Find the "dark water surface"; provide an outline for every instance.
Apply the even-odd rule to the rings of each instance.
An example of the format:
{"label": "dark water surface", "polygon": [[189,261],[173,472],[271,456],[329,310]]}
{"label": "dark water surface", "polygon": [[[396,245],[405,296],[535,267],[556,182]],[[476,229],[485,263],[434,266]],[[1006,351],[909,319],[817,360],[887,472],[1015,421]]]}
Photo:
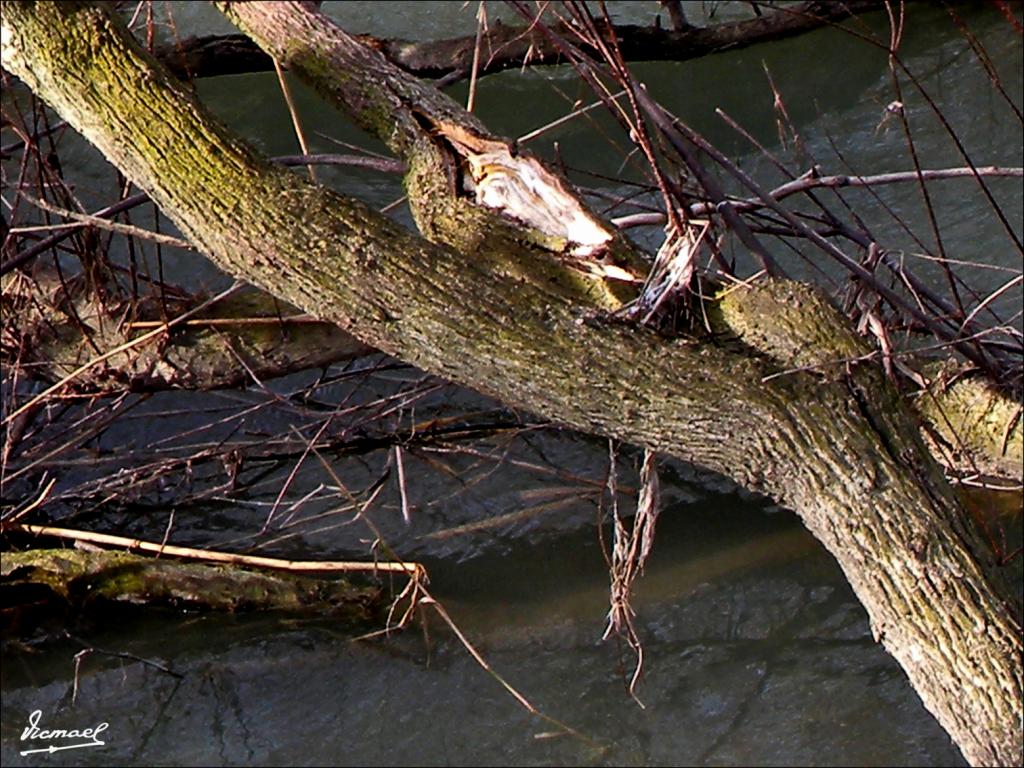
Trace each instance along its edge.
{"label": "dark water surface", "polygon": [[72,706],[75,642],[50,645],[42,655],[12,654],[4,659],[3,764],[37,765],[39,756],[20,757],[18,736],[32,710],[42,709],[52,727],[84,727],[107,721],[106,747],[45,758],[52,764],[457,764],[866,764],[961,764],[956,750],[907,685],[901,670],[872,640],[864,614],[833,563],[791,515],[723,496],[665,510],[655,555],[636,598],[637,623],[646,648],[647,675],[639,690],[644,710],[626,696],[614,642],[601,642],[606,595],[602,559],[591,530],[534,543],[518,543],[502,558],[486,557],[458,566],[433,566],[434,592],[495,669],[546,712],[591,738],[538,738],[554,726],[527,715],[434,619],[429,642],[417,630],[386,640],[352,642],[353,628],[319,621],[163,615],[91,630],[87,642],[171,666],[180,679],[131,659],[91,655],[82,662],[76,703]]}
{"label": "dark water surface", "polygon": [[[150,614],[77,628],[75,637],[30,652],[8,647],[3,658],[1,759],[4,765],[206,764],[427,765],[691,764],[960,765],[959,753],[913,692],[896,663],[872,639],[866,617],[834,562],[790,514],[732,489],[728,483],[674,463],[662,468],[665,499],[655,550],[634,602],[647,665],[637,704],[624,693],[631,657],[603,635],[608,579],[595,525],[595,494],[608,467],[605,442],[551,429],[492,446],[496,458],[482,468],[466,455],[406,459],[413,518],[406,526],[391,482],[373,518],[392,548],[427,565],[433,593],[495,669],[542,711],[583,735],[551,737],[555,726],[529,714],[482,669],[435,616],[426,635],[416,629],[384,639],[352,641],[366,630],[325,620]],[[860,174],[911,169],[898,129],[879,125],[891,96],[885,55],[832,30],[682,64],[636,65],[652,92],[770,184],[774,173],[713,115],[719,106],[783,156],[797,151],[780,145],[763,67],[768,65],[809,152],[830,171],[843,172],[830,140]],[[914,7],[903,50],[980,164],[1022,164],[1021,132],[940,9]],[[519,136],[565,113],[565,100],[585,96],[567,70],[545,69],[486,78],[477,95],[480,115],[496,132]],[[216,112],[270,155],[298,152],[274,76],[250,75],[203,82],[199,91]],[[102,437],[96,451],[117,452],[122,459],[205,418],[200,406],[242,411],[266,393],[220,393],[197,397],[170,393],[155,397]],[[461,3],[325,3],[353,31],[429,40],[471,31],[474,11]],[[999,268],[1019,266],[975,186],[959,180],[935,191],[947,251]],[[366,558],[371,534],[360,524],[281,520],[260,553],[302,558]],[[251,505],[221,506],[176,518],[174,543],[227,546],[261,527],[283,474]],[[555,140],[566,163],[612,175],[622,162],[590,124],[576,123],[552,132],[535,150],[551,156]],[[974,10],[967,20],[986,45],[1017,104],[1021,104],[1021,42],[995,11]],[[23,756],[22,732],[37,709],[46,728],[85,728],[106,722],[103,747]],[[315,133],[378,148],[296,82],[296,93],[314,151],[345,151]],[[379,207],[401,196],[400,180],[364,170],[320,170],[322,180]],[[918,96],[906,94],[926,168],[963,163]],[[196,256],[181,254],[165,261],[167,279],[214,289],[228,280]],[[167,515],[119,512],[99,517],[108,530],[160,539]],[[375,375],[369,391],[348,391],[341,383],[323,400],[371,399],[413,384],[420,375],[406,370]],[[334,465],[350,488],[364,488],[379,477],[391,454],[380,452]],[[916,189],[882,189],[879,196],[917,226],[926,221]],[[419,414],[496,406],[482,398],[449,387]],[[204,3],[174,3],[179,34],[215,29]],[[1017,179],[990,182],[1020,236],[1022,193]],[[285,433],[294,414],[279,404],[255,414],[245,428]],[[81,146],[77,168],[86,201],[88,182],[105,174],[94,153]],[[623,20],[650,20],[657,3],[612,4]],[[312,471],[297,477],[290,499],[315,490],[325,479]],[[875,226],[914,253],[914,245],[880,214]],[[301,375],[270,385],[279,394],[304,385]],[[1003,311],[1021,304],[1019,286],[998,304]],[[74,663],[82,643],[121,655],[93,653]],[[636,483],[632,457],[626,456],[622,484]],[[500,522],[482,531],[459,527],[494,518]],[[999,285],[1006,275],[994,269],[983,291]],[[877,213],[858,191],[849,200]],[[178,678],[138,659],[168,666]]]}

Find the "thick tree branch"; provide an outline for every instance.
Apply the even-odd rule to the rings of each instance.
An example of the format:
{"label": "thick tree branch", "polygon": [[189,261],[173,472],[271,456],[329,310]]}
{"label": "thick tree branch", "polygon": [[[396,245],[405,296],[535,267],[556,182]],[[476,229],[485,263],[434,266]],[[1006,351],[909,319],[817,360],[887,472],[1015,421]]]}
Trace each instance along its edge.
{"label": "thick tree branch", "polygon": [[[6,3],[2,31],[4,67],[9,67],[152,197],[188,238],[217,264],[412,364],[575,427],[634,442],[722,472],[791,506],[836,558],[868,612],[876,635],[899,661],[925,703],[975,764],[1014,763],[1021,758],[1022,691],[1020,623],[996,585],[989,556],[917,436],[917,425],[876,366],[856,364],[871,352],[818,293],[798,285],[769,283],[732,294],[715,306],[737,338],[723,346],[663,338],[643,328],[610,321],[593,312],[599,297],[550,284],[551,272],[509,269],[509,250],[490,249],[486,234],[467,232],[459,248],[428,243],[359,203],[310,184],[295,174],[272,166],[210,117],[188,89],[175,81],[101,10],[75,3]],[[292,16],[314,36],[289,39],[294,60],[326,90],[351,91],[352,109],[400,149],[411,169],[410,196],[448,186],[426,181],[441,153],[435,130],[460,116],[437,95],[416,92],[374,51],[356,52],[327,19],[297,4],[231,4],[255,28],[261,14]],[[349,69],[329,67],[331,40],[347,47]]]}

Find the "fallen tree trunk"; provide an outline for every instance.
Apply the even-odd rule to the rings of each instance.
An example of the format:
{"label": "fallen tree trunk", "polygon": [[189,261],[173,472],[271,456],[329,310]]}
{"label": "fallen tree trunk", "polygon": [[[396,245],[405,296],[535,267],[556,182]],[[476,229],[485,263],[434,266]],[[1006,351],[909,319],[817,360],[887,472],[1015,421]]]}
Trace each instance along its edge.
{"label": "fallen tree trunk", "polygon": [[[4,365],[17,366],[26,376],[53,384],[66,379],[68,390],[91,394],[116,394],[125,391],[148,392],[172,389],[205,390],[240,387],[311,368],[323,367],[377,352],[336,326],[309,316],[259,290],[225,298],[159,337],[133,347],[133,340],[152,328],[165,325],[164,313],[173,317],[201,303],[202,297],[175,294],[162,305],[154,299],[133,303],[134,320],[125,321],[126,301],[99,297],[80,279],[61,280],[55,271],[37,268],[30,278],[20,274],[5,278],[0,303],[5,322],[0,327],[0,348]],[[938,365],[924,368],[929,387],[915,396],[914,403],[922,418],[923,434],[933,456],[949,473],[1002,480],[1019,485],[1024,479],[1024,423],[1020,406],[979,377]],[[103,365],[88,364],[103,357]]]}
{"label": "fallen tree trunk", "polygon": [[5,364],[22,366],[32,377],[51,382],[66,380],[70,390],[87,393],[143,392],[176,389],[205,390],[236,387],[369,354],[376,351],[335,326],[299,312],[266,293],[252,290],[225,298],[161,334],[150,333],[203,303],[203,298],[179,294],[130,298],[101,294],[80,277],[64,280],[53,270],[37,269],[31,277],[17,273],[4,279],[0,303],[4,316],[0,337]]}
{"label": "fallen tree trunk", "polygon": [[357,621],[370,621],[381,617],[388,601],[381,588],[353,585],[349,580],[316,578],[281,572],[258,571],[230,565],[213,565],[149,557],[118,551],[85,551],[78,549],[33,549],[19,552],[4,552],[0,557],[0,593],[3,607],[1,632],[5,636],[26,636],[53,615],[75,617],[121,605],[129,605],[223,612],[277,611],[308,615],[343,617]]}
{"label": "fallen tree trunk", "polygon": [[[3,18],[3,65],[23,79],[158,203],[197,247],[226,269],[410,363],[577,428],[637,443],[719,471],[792,507],[837,560],[867,610],[876,636],[899,661],[924,702],[974,764],[1014,764],[1021,759],[1022,690],[1020,624],[988,552],[918,437],[918,425],[880,371],[870,363],[796,371],[810,361],[859,358],[867,348],[817,292],[795,284],[768,283],[717,304],[726,322],[735,324],[736,341],[726,345],[662,337],[642,327],[607,320],[594,310],[617,299],[606,274],[582,276],[561,258],[544,259],[534,240],[509,224],[501,237],[476,228],[493,224],[494,214],[461,217],[456,228],[430,216],[431,209],[470,204],[421,197],[447,187],[449,154],[435,129],[461,116],[439,96],[402,102],[405,83],[394,78],[391,66],[305,7],[282,4],[231,4],[236,14],[293,17],[311,36],[289,37],[290,23],[276,28],[292,66],[344,84],[362,101],[362,114],[401,151],[410,169],[409,190],[417,220],[432,237],[453,239],[458,248],[428,243],[355,201],[326,191],[269,164],[208,116],[189,91],[173,79],[102,11],[89,6],[48,3],[8,3]],[[337,43],[354,51],[349,69],[334,69],[320,47]]]}
{"label": "fallen tree trunk", "polygon": [[[852,17],[881,10],[885,4],[877,0],[861,0],[833,3],[812,0],[772,10],[750,19],[710,25],[668,29],[655,22],[650,25],[616,24],[614,30],[626,61],[684,61],[794,36],[839,23]],[[273,70],[273,60],[245,35],[217,35],[191,38],[162,46],[154,52],[175,75],[183,79]],[[449,84],[470,77],[477,40],[475,35],[432,41],[384,39],[370,35],[358,35],[359,42],[382,53],[389,62],[418,77],[438,78]],[[477,66],[478,77],[513,68],[564,63],[560,53],[549,38],[536,29],[507,25],[498,20],[482,31],[480,36],[481,56]],[[552,23],[559,33],[570,32],[569,25]]]}

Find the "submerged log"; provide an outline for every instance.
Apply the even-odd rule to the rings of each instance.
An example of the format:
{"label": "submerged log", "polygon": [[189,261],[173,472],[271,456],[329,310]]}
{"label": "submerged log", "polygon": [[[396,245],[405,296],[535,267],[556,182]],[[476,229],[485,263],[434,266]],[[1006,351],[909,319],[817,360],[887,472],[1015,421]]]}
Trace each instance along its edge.
{"label": "submerged log", "polygon": [[385,591],[373,586],[357,586],[347,579],[314,578],[282,572],[256,571],[232,565],[215,565],[143,556],[121,551],[87,551],[79,549],[37,549],[0,554],[0,590],[3,618],[3,634],[25,635],[49,616],[77,617],[118,605],[127,605],[221,612],[281,611],[295,614],[333,616],[355,621],[378,620],[386,606]]}

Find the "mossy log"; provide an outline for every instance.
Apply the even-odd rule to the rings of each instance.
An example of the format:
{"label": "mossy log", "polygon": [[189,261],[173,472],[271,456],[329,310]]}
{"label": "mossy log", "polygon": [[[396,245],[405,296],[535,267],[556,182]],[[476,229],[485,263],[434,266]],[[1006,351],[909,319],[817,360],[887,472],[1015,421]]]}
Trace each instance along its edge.
{"label": "mossy log", "polygon": [[[224,128],[102,9],[78,3],[7,2],[2,22],[3,66],[21,78],[155,200],[192,242],[222,268],[418,367],[582,430],[632,442],[714,469],[791,507],[837,560],[869,615],[876,636],[900,663],[923,700],[973,764],[1018,764],[1022,750],[1021,627],[1013,597],[1001,588],[993,559],[921,441],[913,415],[876,366],[867,363],[824,373],[793,364],[793,345],[772,350],[773,336],[737,347],[683,339],[667,340],[648,329],[608,319],[600,309],[619,299],[604,278],[566,264],[565,253],[547,253],[527,234],[493,236],[494,211],[476,212],[449,182],[459,160],[435,133],[441,123],[459,123],[461,113],[436,92],[408,92],[406,77],[306,5],[295,3],[231,3],[230,12],[255,40],[298,73],[350,105],[408,164],[407,185],[418,224],[438,243],[429,243],[356,201],[330,192],[271,164]],[[810,348],[822,321],[839,332],[848,324],[806,287],[769,284],[752,292],[748,327],[769,326],[785,311],[798,348]],[[453,229],[444,210],[467,210]],[[806,323],[798,320],[800,305],[814,308]],[[628,269],[629,253],[608,254]],[[330,51],[347,50],[344,69]],[[466,122],[465,129],[483,136],[479,123]]]}
{"label": "mossy log", "polygon": [[[1022,406],[982,378],[949,363],[924,362],[919,371],[928,386],[911,400],[921,419],[919,426],[921,435],[935,459],[953,473],[1003,479],[1020,484],[1024,475]],[[771,288],[758,287],[752,290],[726,291],[710,307],[709,318],[722,343],[739,342],[775,358],[779,365],[811,371],[825,379],[834,379],[873,354],[873,349],[846,324],[833,321],[834,311],[822,298],[785,283]]]}
{"label": "mossy log", "polygon": [[[385,606],[384,592],[377,587],[359,586],[344,578],[319,579],[282,572],[256,571],[233,565],[215,565],[143,556],[121,551],[67,549],[36,549],[0,553],[0,592],[3,608],[3,633],[25,634],[48,615],[79,616],[117,605],[131,605],[220,612],[281,611],[295,614],[332,616],[359,621],[379,619]],[[31,622],[24,618],[31,611]]]}
{"label": "mossy log", "polygon": [[[5,321],[0,329],[1,348],[18,352],[4,364],[21,366],[29,376],[53,383],[71,375],[89,361],[123,347],[126,351],[107,357],[103,365],[88,367],[68,382],[74,390],[92,393],[176,389],[206,390],[237,387],[312,368],[323,367],[377,351],[329,322],[320,321],[257,289],[226,298],[150,343],[133,346],[131,341],[167,314],[178,315],[201,303],[202,297],[173,293],[159,303],[153,299],[131,302],[92,290],[82,278],[61,279],[53,269],[37,266],[30,278],[18,272],[4,277],[0,305]],[[913,400],[923,420],[923,435],[935,458],[952,473],[1006,480],[1019,484],[1024,480],[1024,423],[1020,405],[979,377],[942,363],[921,369],[930,386]],[[763,333],[743,320],[746,291],[739,291],[730,302],[728,293],[723,294],[720,310],[713,310],[711,319],[721,318],[716,331],[741,338]],[[841,353],[834,340],[819,338],[809,348]],[[792,344],[785,334],[776,334],[777,343]],[[129,308],[134,319],[124,317]]]}

